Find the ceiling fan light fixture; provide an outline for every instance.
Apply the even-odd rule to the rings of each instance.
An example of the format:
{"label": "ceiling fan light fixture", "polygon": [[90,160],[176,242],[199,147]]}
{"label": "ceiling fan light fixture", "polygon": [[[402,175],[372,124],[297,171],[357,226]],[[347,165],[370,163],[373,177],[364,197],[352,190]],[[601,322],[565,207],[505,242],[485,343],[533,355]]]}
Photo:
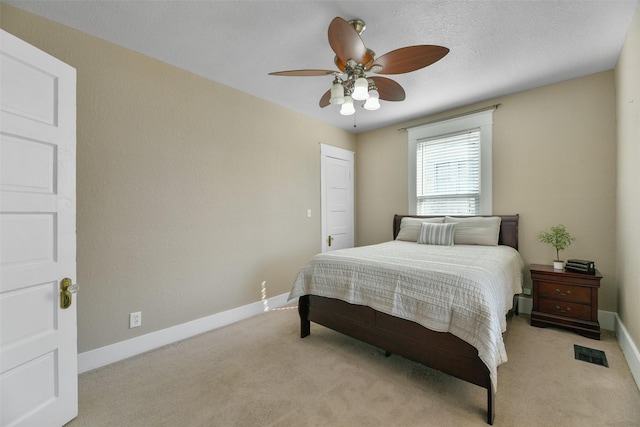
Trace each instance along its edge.
{"label": "ceiling fan light fixture", "polygon": [[373,89],[369,91],[369,99],[368,97],[364,104],[364,108],[370,111],[372,111],[376,110],[380,108],[379,98],[379,94],[377,90]]}
{"label": "ceiling fan light fixture", "polygon": [[335,81],[331,88],[331,97],[329,102],[332,104],[337,105],[342,104],[345,102],[344,93],[344,89],[343,85],[339,82]]}
{"label": "ceiling fan light fixture", "polygon": [[353,100],[350,96],[345,96],[344,98],[344,102],[341,107],[340,112],[341,115],[352,115],[355,113],[355,109],[354,105]]}
{"label": "ceiling fan light fixture", "polygon": [[364,100],[369,97],[368,88],[369,88],[369,84],[366,77],[359,77],[355,82],[353,92],[351,96],[355,100]]}
{"label": "ceiling fan light fixture", "polygon": [[363,20],[357,19],[349,21],[336,16],[328,26],[328,42],[334,54],[334,62],[339,71],[316,69],[309,69],[282,71],[269,73],[269,75],[286,76],[335,76],[330,89],[325,91],[318,104],[321,109],[333,104],[341,106],[340,115],[355,115],[354,100],[362,102],[364,108],[368,110],[376,110],[380,108],[380,99],[387,101],[404,101],[406,97],[404,89],[394,80],[380,76],[367,78],[366,73],[391,75],[409,73],[426,67],[442,59],[450,50],[446,47],[434,45],[421,45],[407,46],[393,50],[377,57],[374,51],[366,47],[360,36],[366,26]]}

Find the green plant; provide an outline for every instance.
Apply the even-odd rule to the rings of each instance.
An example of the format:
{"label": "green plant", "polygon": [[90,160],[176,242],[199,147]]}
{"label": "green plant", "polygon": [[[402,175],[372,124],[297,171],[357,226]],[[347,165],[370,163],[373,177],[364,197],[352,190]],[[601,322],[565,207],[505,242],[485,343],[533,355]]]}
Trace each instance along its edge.
{"label": "green plant", "polygon": [[556,226],[552,226],[550,232],[543,231],[539,233],[538,237],[540,242],[545,243],[551,244],[556,250],[556,260],[560,261],[559,251],[565,249],[575,240],[566,229],[564,225],[561,224]]}

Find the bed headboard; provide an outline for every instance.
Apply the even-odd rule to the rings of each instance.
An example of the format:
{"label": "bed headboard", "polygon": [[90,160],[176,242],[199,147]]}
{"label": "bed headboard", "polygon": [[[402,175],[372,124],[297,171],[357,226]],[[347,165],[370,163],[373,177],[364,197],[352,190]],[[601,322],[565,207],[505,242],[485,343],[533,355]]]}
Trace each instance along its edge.
{"label": "bed headboard", "polygon": [[[499,238],[499,244],[510,246],[518,250],[518,228],[519,214],[513,215],[474,215],[477,216],[482,216],[486,217],[495,216],[499,216],[501,219]],[[399,232],[401,221],[403,217],[426,218],[442,217],[444,215],[430,215],[426,216],[416,215],[399,215],[395,214],[393,222],[393,237],[396,238]]]}

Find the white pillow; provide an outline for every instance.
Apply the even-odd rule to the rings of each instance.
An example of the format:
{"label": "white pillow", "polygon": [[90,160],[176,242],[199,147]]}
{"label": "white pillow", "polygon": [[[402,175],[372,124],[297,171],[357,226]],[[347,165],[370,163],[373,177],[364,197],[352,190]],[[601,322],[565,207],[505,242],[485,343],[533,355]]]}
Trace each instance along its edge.
{"label": "white pillow", "polygon": [[447,216],[444,223],[453,223],[457,224],[454,234],[454,244],[481,245],[494,246],[498,245],[499,234],[501,221],[501,217],[476,217],[460,218]]}
{"label": "white pillow", "polygon": [[421,244],[440,245],[445,245],[450,246],[454,244],[454,230],[457,224],[453,223],[431,223],[423,222],[421,226],[421,231],[417,243]]}
{"label": "white pillow", "polygon": [[397,240],[417,242],[419,236],[421,231],[421,226],[423,222],[430,223],[444,223],[444,217],[430,218],[424,218],[402,217],[401,222],[400,229],[396,239]]}

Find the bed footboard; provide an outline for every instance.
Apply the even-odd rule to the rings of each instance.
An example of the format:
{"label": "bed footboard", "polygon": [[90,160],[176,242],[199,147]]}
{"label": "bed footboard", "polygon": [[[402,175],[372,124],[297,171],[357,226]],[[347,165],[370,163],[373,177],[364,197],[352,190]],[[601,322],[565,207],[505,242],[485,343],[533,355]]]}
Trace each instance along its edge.
{"label": "bed footboard", "polygon": [[379,312],[369,307],[351,304],[335,299],[310,295],[306,295],[299,298],[298,308],[301,325],[300,335],[302,339],[310,334],[310,321],[314,322],[382,349],[387,353],[393,353],[487,389],[487,423],[493,424],[495,413],[495,394],[486,365],[481,361],[475,348],[452,334],[432,331],[416,323]]}

